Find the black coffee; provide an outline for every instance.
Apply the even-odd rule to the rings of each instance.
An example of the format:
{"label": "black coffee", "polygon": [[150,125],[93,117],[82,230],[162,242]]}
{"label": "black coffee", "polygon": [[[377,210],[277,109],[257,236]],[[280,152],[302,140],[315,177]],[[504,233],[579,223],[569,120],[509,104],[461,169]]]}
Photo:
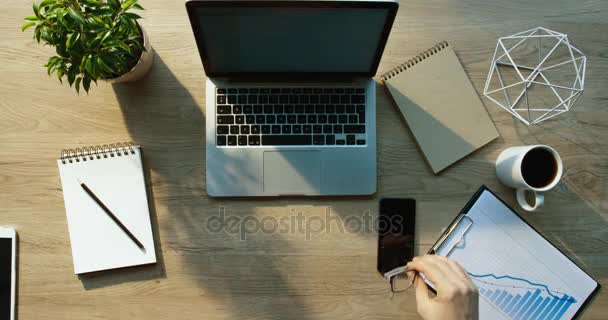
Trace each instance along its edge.
{"label": "black coffee", "polygon": [[542,188],[547,186],[553,182],[556,177],[558,170],[557,162],[553,154],[549,150],[542,148],[536,148],[529,151],[523,158],[521,167],[523,179],[532,187],[537,188]]}

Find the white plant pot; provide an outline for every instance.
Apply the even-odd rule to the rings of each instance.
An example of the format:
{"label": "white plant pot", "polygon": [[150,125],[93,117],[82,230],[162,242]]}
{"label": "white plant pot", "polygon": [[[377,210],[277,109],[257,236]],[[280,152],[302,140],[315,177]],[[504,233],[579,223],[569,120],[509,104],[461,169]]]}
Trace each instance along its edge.
{"label": "white plant pot", "polygon": [[143,37],[145,51],[141,54],[140,58],[135,66],[128,72],[116,78],[108,79],[104,80],[110,83],[117,83],[132,82],[138,80],[142,78],[148,73],[151,68],[153,61],[153,54],[151,45],[149,39],[145,30],[142,25],[138,23]]}

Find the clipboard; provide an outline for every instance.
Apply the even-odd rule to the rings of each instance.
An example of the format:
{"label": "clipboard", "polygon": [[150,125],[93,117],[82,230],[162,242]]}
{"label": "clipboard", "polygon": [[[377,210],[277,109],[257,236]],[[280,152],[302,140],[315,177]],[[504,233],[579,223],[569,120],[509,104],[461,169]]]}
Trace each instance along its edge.
{"label": "clipboard", "polygon": [[[526,221],[513,209],[484,185],[482,185],[431,248],[428,253],[448,256],[463,265],[480,290],[480,319],[552,319],[559,320],[576,318],[598,292],[600,284]],[[497,260],[493,265],[500,269],[501,261],[512,261],[501,259],[501,255],[513,255],[517,253],[506,252],[500,253],[499,247],[486,253],[483,248],[492,249],[489,244],[472,243],[470,239],[482,239],[483,234],[490,235],[489,228],[496,220],[496,234],[506,233],[510,239],[518,239],[508,232],[525,236],[531,246],[548,246],[541,255],[552,255],[551,259],[546,261],[563,261],[564,267],[556,265],[550,266],[539,265],[537,269],[548,268],[569,270],[571,273],[564,273],[584,280],[587,285],[585,293],[578,295],[568,295],[564,289],[556,290],[536,277],[546,282],[552,277],[543,278],[541,274],[533,270],[534,275],[529,275],[524,272],[513,275],[488,272],[482,273],[477,270],[472,272],[468,269],[483,268],[486,260]],[[524,244],[513,243],[514,252],[519,247],[530,249],[523,240]],[[477,226],[473,216],[480,220]],[[505,269],[517,268],[513,264]],[[505,227],[505,220],[510,223]],[[504,241],[496,244],[504,245]]]}

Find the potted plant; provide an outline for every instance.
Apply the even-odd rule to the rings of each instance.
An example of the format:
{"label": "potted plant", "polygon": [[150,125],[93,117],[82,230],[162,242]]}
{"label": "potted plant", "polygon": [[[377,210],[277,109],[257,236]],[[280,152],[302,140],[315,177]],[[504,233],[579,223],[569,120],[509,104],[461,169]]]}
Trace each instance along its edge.
{"label": "potted plant", "polygon": [[144,30],[137,20],[142,18],[131,10],[136,9],[143,10],[142,6],[138,4],[138,0],[44,0],[33,4],[34,15],[25,18],[26,22],[22,27],[22,31],[34,26],[34,38],[38,43],[42,42],[56,48],[56,55],[50,57],[46,65],[49,76],[55,74],[61,83],[65,76],[70,86],[74,85],[78,94],[81,87],[88,93],[92,81],[105,80],[112,83],[134,81],[143,77],[150,69],[153,58],[149,41]]}

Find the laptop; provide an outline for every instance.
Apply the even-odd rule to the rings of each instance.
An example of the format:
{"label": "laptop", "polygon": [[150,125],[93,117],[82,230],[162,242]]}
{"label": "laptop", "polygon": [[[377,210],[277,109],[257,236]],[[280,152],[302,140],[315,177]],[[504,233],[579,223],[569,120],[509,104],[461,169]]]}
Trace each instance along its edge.
{"label": "laptop", "polygon": [[208,195],[216,197],[243,196],[309,196],[332,195],[368,195],[376,193],[376,84],[373,80],[398,8],[397,1],[260,1],[190,0],[185,4],[206,75],[206,188]]}

